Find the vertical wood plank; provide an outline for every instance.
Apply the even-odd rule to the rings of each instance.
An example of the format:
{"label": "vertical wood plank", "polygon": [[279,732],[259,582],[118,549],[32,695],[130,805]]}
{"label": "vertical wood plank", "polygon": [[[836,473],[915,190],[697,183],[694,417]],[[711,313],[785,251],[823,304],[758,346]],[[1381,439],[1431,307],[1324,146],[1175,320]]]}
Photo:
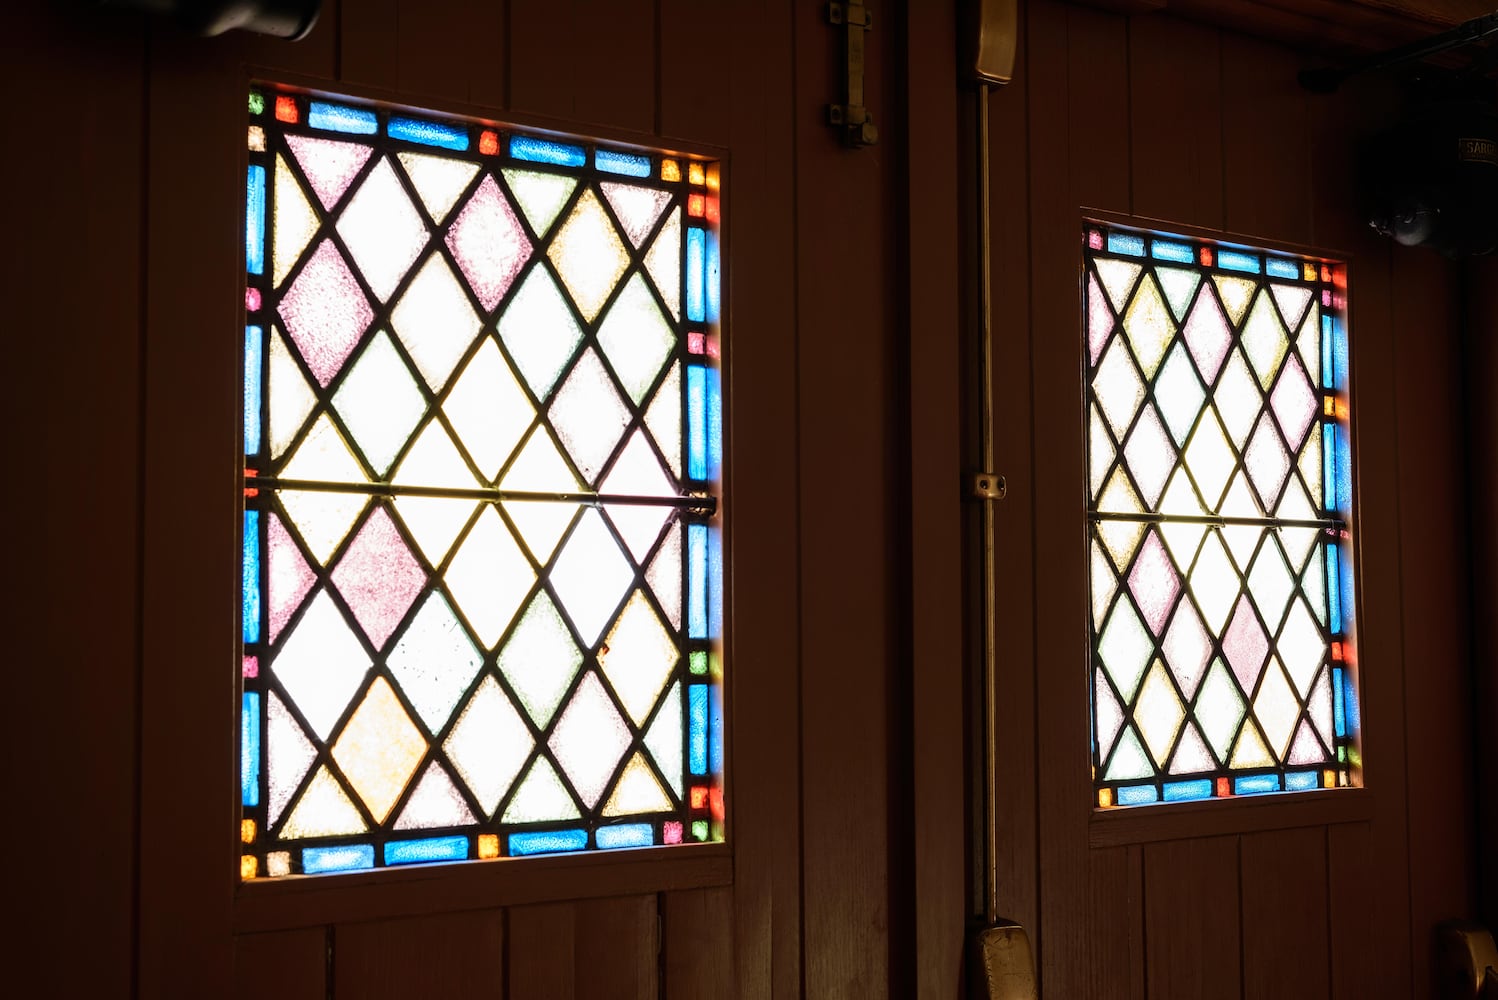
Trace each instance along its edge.
{"label": "vertical wood plank", "polygon": [[342,7],[338,25],[339,33],[339,78],[353,84],[395,90],[399,79],[399,17],[401,0],[346,0]]}
{"label": "vertical wood plank", "polygon": [[1330,952],[1331,996],[1336,1000],[1360,1000],[1375,995],[1378,975],[1368,953],[1372,943],[1371,924],[1375,896],[1380,892],[1371,848],[1372,838],[1369,823],[1332,825],[1326,829]]}
{"label": "vertical wood plank", "polygon": [[[494,14],[503,15],[503,4],[478,0],[399,0],[396,15],[399,32],[396,38],[396,80],[402,95],[441,97],[450,100],[465,101],[469,98],[470,78],[476,74],[498,74],[504,64],[503,36],[489,37],[484,29],[491,28]],[[474,23],[474,16],[487,9],[490,15],[490,24]]]}
{"label": "vertical wood plank", "polygon": [[542,998],[561,1000],[654,1000],[658,995],[657,899],[651,895],[512,908],[509,912],[508,993],[511,1000]]}
{"label": "vertical wood plank", "polygon": [[328,930],[320,927],[280,932],[236,936],[234,943],[234,978],[233,995],[236,1000],[265,1000],[271,996],[280,1000],[327,1000],[327,984]]}
{"label": "vertical wood plank", "polygon": [[1410,860],[1419,877],[1410,882],[1416,989],[1434,989],[1436,980],[1431,966],[1435,924],[1474,915],[1477,845],[1474,841],[1474,798],[1472,687],[1467,636],[1469,519],[1461,470],[1470,453],[1481,462],[1487,456],[1467,449],[1459,386],[1462,372],[1460,289],[1455,265],[1430,251],[1395,247],[1392,278],[1399,292],[1392,301],[1399,417],[1401,554],[1407,586],[1405,596],[1404,663],[1417,665],[1405,683]]}
{"label": "vertical wood plank", "polygon": [[664,989],[665,1000],[733,1000],[737,995],[735,984],[733,889],[723,888],[664,894],[662,904]]}
{"label": "vertical wood plank", "polygon": [[[143,152],[146,141],[146,32],[140,15],[77,10],[54,4],[16,4],[6,9],[6,55],[0,64],[12,138],[0,167],[12,235],[5,257],[7,388],[0,396],[7,459],[0,508],[9,529],[4,619],[13,669],[7,671],[8,712],[3,734],[7,869],[7,955],[16,956],[22,994],[32,970],[47,977],[42,990],[61,996],[128,996],[132,988],[132,931],[138,913],[135,895],[138,709],[141,664],[139,612],[141,451]],[[41,863],[35,851],[42,843],[55,864]]]}
{"label": "vertical wood plank", "polygon": [[[722,145],[727,145],[737,110],[731,103],[734,80],[730,74],[716,72],[703,59],[704,46],[716,47],[728,44],[745,29],[747,14],[737,15],[729,5],[691,0],[660,0],[659,45],[660,87],[657,130],[663,136]],[[769,72],[748,70],[767,81]]]}
{"label": "vertical wood plank", "polygon": [[1308,244],[1312,233],[1308,96],[1296,80],[1302,57],[1289,50],[1232,33],[1223,33],[1221,51],[1222,102],[1226,229],[1233,233]]}
{"label": "vertical wood plank", "polygon": [[405,1000],[417,996],[434,1000],[498,1000],[504,996],[504,913],[498,909],[445,914],[418,918],[337,925],[334,930],[334,984],[336,1000]]}
{"label": "vertical wood plank", "polygon": [[[1130,119],[1128,18],[1071,6],[1068,13],[1068,41],[1070,174],[1076,206],[1123,213],[1131,212],[1131,172],[1128,158]],[[1062,225],[1062,219],[1051,224]]]}
{"label": "vertical wood plank", "polygon": [[1149,997],[1190,997],[1205,1000],[1240,997],[1239,853],[1235,836],[1149,844],[1144,849],[1144,900],[1147,983]]}
{"label": "vertical wood plank", "polygon": [[1326,834],[1323,829],[1301,829],[1244,835],[1241,844],[1241,891],[1243,983],[1245,1000],[1278,1000],[1285,997],[1314,998],[1330,996],[1329,943],[1328,938]]}
{"label": "vertical wood plank", "polygon": [[1145,956],[1143,847],[1133,846],[1091,851],[1089,859],[1092,893],[1088,913],[1089,933],[1093,941],[1090,988],[1087,994],[1093,1000],[1143,1000],[1145,993]]}
{"label": "vertical wood plank", "polygon": [[1132,18],[1129,23],[1130,150],[1133,212],[1140,216],[1213,229],[1223,226],[1223,139],[1220,77],[1221,65],[1219,31],[1161,15]]}
{"label": "vertical wood plank", "polygon": [[645,132],[654,130],[656,107],[656,21],[654,0],[512,0],[510,11],[510,96],[515,110],[542,115]]}
{"label": "vertical wood plank", "polygon": [[729,835],[735,843],[735,945],[739,993],[746,1000],[796,996],[801,984],[801,886],[800,651],[799,522],[795,441],[797,430],[796,390],[795,121],[785,110],[792,105],[795,61],[791,27],[795,0],[760,0],[736,19],[727,42],[732,157],[724,179],[725,333],[726,488],[732,504],[725,527],[732,615],[725,671],[731,725],[727,731]]}

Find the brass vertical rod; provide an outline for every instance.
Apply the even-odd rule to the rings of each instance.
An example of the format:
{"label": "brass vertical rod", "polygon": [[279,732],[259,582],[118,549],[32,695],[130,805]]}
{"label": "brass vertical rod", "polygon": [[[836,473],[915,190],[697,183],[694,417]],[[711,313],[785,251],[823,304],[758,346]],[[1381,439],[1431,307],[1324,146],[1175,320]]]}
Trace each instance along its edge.
{"label": "brass vertical rod", "polygon": [[[997,725],[996,618],[996,505],[991,501],[982,502],[983,555],[982,560],[983,615],[984,750],[985,754],[985,915],[988,926],[994,926],[998,919],[998,806],[996,788],[998,765],[996,747]],[[986,473],[996,473],[994,430],[993,339],[992,317],[989,120],[989,86],[980,82],[977,97],[978,192],[980,231],[979,263],[980,271],[980,428],[981,470]]]}

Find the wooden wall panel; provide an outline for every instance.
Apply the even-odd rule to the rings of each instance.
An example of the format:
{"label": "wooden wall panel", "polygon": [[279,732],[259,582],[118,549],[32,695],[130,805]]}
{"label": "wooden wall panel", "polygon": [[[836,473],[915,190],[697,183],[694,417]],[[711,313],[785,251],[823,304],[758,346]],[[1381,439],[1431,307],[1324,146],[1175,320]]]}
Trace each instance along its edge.
{"label": "wooden wall panel", "polygon": [[[719,67],[706,53],[722,46],[734,47],[749,26],[729,5],[691,0],[659,0],[659,96],[657,130],[661,136],[728,146],[735,115],[731,92],[735,89],[735,75],[717,71]],[[763,82],[769,85],[771,77],[767,70]],[[772,16],[768,22],[778,27],[780,23]]]}
{"label": "wooden wall panel", "polygon": [[499,909],[376,922],[339,924],[333,930],[334,982],[333,1000],[409,1000],[412,996],[436,1000],[503,1000],[505,995],[504,964],[504,914]]}
{"label": "wooden wall panel", "polygon": [[510,908],[509,914],[508,987],[510,1000],[593,1000],[656,1000],[658,993],[658,955],[657,896],[644,896]]}
{"label": "wooden wall panel", "polygon": [[654,0],[510,0],[510,96],[514,110],[578,122],[648,132],[654,128],[656,108],[656,6]]}
{"label": "wooden wall panel", "polygon": [[1146,969],[1143,848],[1138,845],[1090,851],[1089,858],[1092,898],[1088,913],[1089,933],[1092,943],[1090,987],[1087,996],[1093,1000],[1142,1000],[1146,995]]}
{"label": "wooden wall panel", "polygon": [[1230,232],[1307,245],[1311,239],[1311,176],[1308,98],[1296,79],[1302,60],[1295,52],[1224,32],[1221,43],[1222,116],[1226,229]]}
{"label": "wooden wall panel", "polygon": [[1240,997],[1240,952],[1239,847],[1236,836],[1149,844],[1144,847],[1144,897],[1146,964],[1150,998],[1192,997],[1201,1000],[1228,1000]]}
{"label": "wooden wall panel", "polygon": [[264,1000],[270,996],[281,1000],[328,1000],[327,976],[329,951],[328,929],[318,927],[279,932],[239,935],[234,940],[234,972],[233,997],[237,1000]]}
{"label": "wooden wall panel", "polygon": [[1330,989],[1328,922],[1326,836],[1323,829],[1310,828],[1244,835],[1240,844],[1243,987],[1244,1000],[1278,1000],[1285,997],[1327,997]]}
{"label": "wooden wall panel", "polygon": [[662,894],[662,908],[664,1000],[733,1000],[738,994],[736,987],[734,944],[735,934],[733,889],[709,889]]}
{"label": "wooden wall panel", "polygon": [[[0,396],[6,461],[0,504],[9,535],[3,622],[9,645],[3,741],[6,827],[8,926],[6,953],[16,957],[22,992],[104,997],[125,996],[130,988],[134,920],[139,672],[140,474],[142,261],[145,35],[138,17],[84,17],[59,5],[21,4],[7,8],[7,43],[0,76],[9,104],[7,153],[0,161],[10,234],[3,256],[7,386]],[[29,974],[48,976],[46,987],[26,988]],[[87,958],[79,959],[79,934],[88,936]]]}
{"label": "wooden wall panel", "polygon": [[1335,1000],[1361,1000],[1374,995],[1380,977],[1367,953],[1370,946],[1375,897],[1382,891],[1376,883],[1370,824],[1364,823],[1335,825],[1327,828],[1328,922],[1330,942],[1331,997]]}

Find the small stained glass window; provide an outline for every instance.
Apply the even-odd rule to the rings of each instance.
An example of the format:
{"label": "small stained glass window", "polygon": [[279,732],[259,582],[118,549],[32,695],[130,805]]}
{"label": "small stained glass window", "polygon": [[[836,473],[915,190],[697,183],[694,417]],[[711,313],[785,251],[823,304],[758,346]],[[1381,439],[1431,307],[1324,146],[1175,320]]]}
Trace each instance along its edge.
{"label": "small stained glass window", "polygon": [[1091,223],[1084,226],[1084,329],[1086,360],[1093,772],[1097,806],[1108,807],[1348,786],[1360,782],[1352,559],[1346,268],[1332,261]]}
{"label": "small stained glass window", "polygon": [[261,87],[250,93],[245,237],[243,607],[240,758],[242,878],[335,872],[416,863],[721,840],[723,836],[723,580],[720,500],[722,423],[718,164]]}

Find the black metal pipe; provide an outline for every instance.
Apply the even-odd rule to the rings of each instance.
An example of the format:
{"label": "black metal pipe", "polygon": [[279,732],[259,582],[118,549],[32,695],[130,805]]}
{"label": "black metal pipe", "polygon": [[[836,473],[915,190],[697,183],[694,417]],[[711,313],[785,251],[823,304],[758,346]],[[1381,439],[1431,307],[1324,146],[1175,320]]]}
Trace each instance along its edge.
{"label": "black metal pipe", "polygon": [[1421,59],[1475,42],[1498,32],[1498,10],[1490,14],[1479,16],[1443,33],[1367,57],[1343,68],[1326,68],[1302,71],[1297,78],[1304,88],[1315,93],[1328,94],[1335,92],[1345,80],[1361,73],[1385,69],[1407,62]]}
{"label": "black metal pipe", "polygon": [[320,11],[321,0],[93,0],[97,6],[170,15],[189,29],[207,37],[238,29],[293,40],[305,37],[315,24]]}
{"label": "black metal pipe", "polygon": [[1346,522],[1339,519],[1305,519],[1263,518],[1217,515],[1190,515],[1157,513],[1089,512],[1088,517],[1095,521],[1149,523],[1185,523],[1215,526],[1242,526],[1276,528],[1309,528],[1341,530],[1346,527]]}
{"label": "black metal pipe", "polygon": [[335,492],[394,497],[404,496],[434,498],[465,499],[483,501],[536,501],[570,503],[593,506],[601,505],[666,507],[711,512],[716,512],[717,499],[710,496],[654,496],[589,493],[552,493],[485,488],[462,488],[428,487],[386,483],[341,483],[316,480],[303,480],[269,477],[247,476],[244,480],[245,489],[254,489],[317,492]]}

